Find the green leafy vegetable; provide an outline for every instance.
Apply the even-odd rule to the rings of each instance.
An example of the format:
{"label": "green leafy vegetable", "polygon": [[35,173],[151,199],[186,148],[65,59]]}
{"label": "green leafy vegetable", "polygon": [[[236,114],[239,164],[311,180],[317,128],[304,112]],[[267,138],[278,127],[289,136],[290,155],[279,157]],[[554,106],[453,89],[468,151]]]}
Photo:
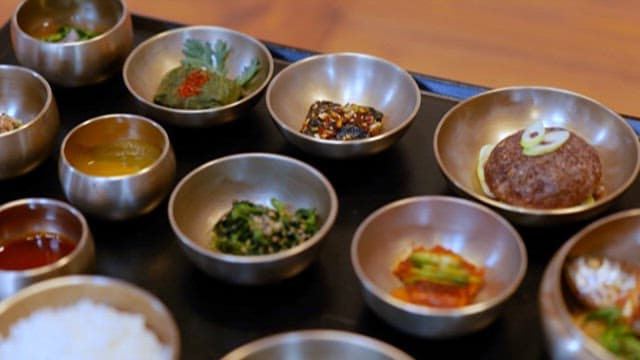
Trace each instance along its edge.
{"label": "green leafy vegetable", "polygon": [[585,321],[598,321],[602,322],[606,325],[606,329],[602,335],[597,339],[605,348],[624,359],[640,359],[640,341],[633,331],[629,324],[625,322],[619,309],[614,307],[595,309],[586,316]]}
{"label": "green leafy vegetable", "polygon": [[70,26],[62,26],[55,32],[51,34],[41,37],[40,39],[47,42],[62,42],[81,41],[88,40],[99,35],[99,33],[94,31],[83,29],[78,28]]}
{"label": "green leafy vegetable", "polygon": [[318,219],[315,209],[298,209],[293,214],[285,204],[272,197],[271,202],[272,207],[255,204],[248,201],[235,201],[230,211],[221,218],[214,226],[212,247],[222,252],[237,255],[261,255],[274,253],[291,248],[309,239],[318,229]]}
{"label": "green leafy vegetable", "polygon": [[251,83],[261,68],[261,64],[257,57],[253,58],[248,65],[244,66],[240,75],[235,80],[228,77],[227,59],[230,53],[230,49],[225,41],[218,39],[213,46],[208,42],[190,38],[185,40],[183,47],[184,58],[180,66],[168,72],[162,80],[154,97],[154,102],[161,105],[181,109],[206,109],[229,104],[242,98],[249,89]]}

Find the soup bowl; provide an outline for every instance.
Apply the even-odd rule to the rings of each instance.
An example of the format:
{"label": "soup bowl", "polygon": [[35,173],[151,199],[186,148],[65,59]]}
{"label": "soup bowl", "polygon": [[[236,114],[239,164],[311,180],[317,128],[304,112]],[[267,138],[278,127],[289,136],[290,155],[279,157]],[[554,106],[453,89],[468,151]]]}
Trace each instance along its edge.
{"label": "soup bowl", "polygon": [[82,211],[95,216],[111,220],[123,220],[142,215],[154,210],[170,192],[175,177],[176,167],[175,156],[168,135],[161,126],[148,118],[131,114],[108,114],[87,120],[73,128],[65,137],[61,147],[58,168],[60,182],[64,193],[68,200]]}

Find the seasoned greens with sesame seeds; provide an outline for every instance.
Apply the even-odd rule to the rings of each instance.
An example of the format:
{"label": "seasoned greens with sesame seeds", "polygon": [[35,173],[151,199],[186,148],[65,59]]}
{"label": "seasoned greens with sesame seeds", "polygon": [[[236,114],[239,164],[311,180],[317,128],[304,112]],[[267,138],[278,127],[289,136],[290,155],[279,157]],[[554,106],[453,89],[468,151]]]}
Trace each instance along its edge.
{"label": "seasoned greens with sesame seeds", "polygon": [[315,209],[300,208],[293,212],[282,202],[272,197],[270,207],[253,203],[245,200],[234,200],[231,210],[224,215],[213,227],[212,248],[225,253],[236,255],[262,255],[271,254],[294,247],[309,239],[319,229],[318,218]]}

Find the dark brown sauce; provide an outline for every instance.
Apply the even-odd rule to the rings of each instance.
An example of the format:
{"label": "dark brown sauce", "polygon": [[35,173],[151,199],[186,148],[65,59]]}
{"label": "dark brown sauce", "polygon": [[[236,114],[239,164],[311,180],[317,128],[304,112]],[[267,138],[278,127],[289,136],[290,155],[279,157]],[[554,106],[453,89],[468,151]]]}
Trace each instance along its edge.
{"label": "dark brown sauce", "polygon": [[21,238],[15,239],[0,245],[0,270],[22,270],[34,268],[50,264],[69,254],[75,248],[76,244],[58,233],[39,232],[26,235]]}

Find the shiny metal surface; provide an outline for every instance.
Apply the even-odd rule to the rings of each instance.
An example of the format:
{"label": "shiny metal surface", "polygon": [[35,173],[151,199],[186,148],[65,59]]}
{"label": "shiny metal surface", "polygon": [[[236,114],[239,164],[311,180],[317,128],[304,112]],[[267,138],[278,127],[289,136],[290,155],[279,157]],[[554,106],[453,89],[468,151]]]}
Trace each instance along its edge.
{"label": "shiny metal surface", "polygon": [[[268,283],[294,276],[306,268],[315,259],[323,239],[333,225],[338,211],[338,200],[333,187],[323,174],[303,162],[286,156],[264,153],[245,153],[216,159],[197,168],[183,178],[171,193],[168,209],[170,222],[182,248],[190,260],[202,270],[211,276],[227,282],[247,285]],[[315,208],[321,225],[317,233],[305,242],[295,247],[275,254],[251,256],[243,256],[224,254],[210,248],[211,231],[218,220],[231,209],[233,200],[247,200],[269,206],[271,198],[276,198],[293,208]]]}
{"label": "shiny metal surface", "polygon": [[[266,46],[259,41],[245,34],[226,28],[211,26],[189,26],[166,31],[149,38],[137,46],[128,57],[123,68],[123,76],[126,87],[137,101],[141,111],[148,116],[161,122],[181,127],[207,127],[229,122],[235,120],[251,109],[260,99],[274,71],[273,58]],[[228,76],[234,78],[238,76],[246,65],[256,56],[263,66],[254,79],[250,93],[234,103],[210,109],[194,110],[173,109],[153,103],[154,95],[163,77],[171,70],[178,66],[184,57],[182,53],[183,43],[188,37],[210,42],[213,46],[218,39],[226,41],[230,50],[227,60]]]}
{"label": "shiny metal surface", "polygon": [[[596,101],[565,90],[541,87],[511,87],[488,91],[461,102],[444,115],[434,133],[434,151],[438,165],[453,188],[461,194],[490,206],[513,222],[529,226],[546,226],[587,219],[603,211],[631,185],[636,178],[640,169],[640,145],[636,134],[623,118]],[[607,194],[593,203],[569,208],[545,210],[524,208],[503,203],[484,195],[476,175],[476,166],[480,148],[486,144],[495,144],[508,135],[525,127],[541,118],[547,126],[557,126],[566,128],[578,134],[596,149],[601,159],[603,170],[603,182]]]}
{"label": "shiny metal surface", "polygon": [[[267,88],[266,103],[273,120],[286,139],[303,150],[318,156],[334,158],[349,158],[379,153],[393,144],[406,132],[419,110],[421,99],[419,88],[410,74],[398,66],[383,59],[364,54],[352,53],[333,53],[313,56],[289,65],[275,76]],[[312,103],[319,100],[328,100],[343,104],[350,102],[373,107],[383,113],[383,133],[371,138],[347,141],[319,139],[300,133],[304,119]]]}
{"label": "shiny metal surface", "polygon": [[[133,45],[133,31],[130,15],[123,0],[25,0],[17,8],[10,23],[12,45],[18,62],[39,72],[52,83],[69,87],[83,86],[100,82],[112,76],[120,70]],[[99,32],[99,36],[88,40],[69,43],[49,43],[36,38],[43,28],[70,25]]]}
{"label": "shiny metal surface", "polygon": [[0,134],[0,180],[19,176],[32,170],[48,157],[51,152],[57,136],[60,124],[57,105],[50,86],[44,78],[32,70],[23,67],[10,65],[0,65],[0,111],[19,120],[24,124],[18,129]]}
{"label": "shiny metal surface", "polygon": [[315,329],[311,330],[295,331],[270,336],[256,340],[242,346],[223,356],[221,360],[270,360],[293,359],[316,360],[339,359],[395,360],[409,360],[414,359],[402,351],[388,344],[373,338],[350,332],[334,330]]}
{"label": "shiny metal surface", "polygon": [[[145,214],[156,208],[169,193],[174,183],[176,170],[176,159],[168,135],[162,127],[148,118],[131,114],[108,114],[87,120],[73,128],[65,137],[61,146],[58,167],[58,173],[63,192],[69,201],[82,211],[92,215],[111,220],[122,220]],[[80,172],[69,159],[69,152],[77,148],[94,146],[111,142],[119,139],[136,139],[145,141],[161,149],[160,157],[152,164],[136,173],[118,176],[99,176]]]}
{"label": "shiny metal surface", "polygon": [[[6,298],[27,286],[46,279],[66,275],[90,271],[94,264],[95,254],[93,237],[85,219],[79,211],[68,204],[57,200],[44,198],[27,198],[13,201],[0,206],[0,246],[11,241],[36,232],[51,232],[59,234],[76,243],[76,247],[71,253],[55,262],[45,266],[24,270],[0,270],[0,299]],[[0,324],[5,324],[1,320]]]}
{"label": "shiny metal surface", "polygon": [[[443,196],[424,196],[402,199],[384,206],[370,214],[359,226],[353,238],[351,248],[351,261],[362,288],[365,302],[381,318],[398,329],[413,335],[430,338],[448,338],[481,330],[493,322],[500,313],[506,300],[516,291],[523,279],[527,266],[527,253],[521,237],[509,223],[495,212],[484,206],[465,199]],[[437,244],[446,247],[485,269],[485,284],[471,305],[453,309],[436,308],[411,304],[392,297],[389,293],[402,285],[392,273],[392,269],[413,247],[422,245],[428,248]]]}
{"label": "shiny metal surface", "polygon": [[143,315],[146,321],[146,326],[158,336],[159,341],[172,348],[172,360],[180,359],[180,337],[179,330],[171,313],[161,301],[149,292],[125,281],[103,276],[75,275],[73,276],[65,276],[41,282],[24,289],[15,295],[0,303],[0,337],[6,337],[12,324],[36,310],[47,307],[59,307],[71,305],[83,299],[87,299],[116,308],[120,311],[134,313]]}
{"label": "shiny metal surface", "polygon": [[638,255],[640,247],[640,209],[632,209],[615,213],[598,220],[584,228],[573,236],[556,252],[546,268],[542,280],[539,293],[540,309],[545,336],[550,352],[554,359],[617,359],[613,355],[584,333],[576,326],[572,319],[571,313],[575,308],[576,300],[565,283],[563,272],[564,267],[567,260],[574,257],[584,255],[602,256],[640,266]]}

